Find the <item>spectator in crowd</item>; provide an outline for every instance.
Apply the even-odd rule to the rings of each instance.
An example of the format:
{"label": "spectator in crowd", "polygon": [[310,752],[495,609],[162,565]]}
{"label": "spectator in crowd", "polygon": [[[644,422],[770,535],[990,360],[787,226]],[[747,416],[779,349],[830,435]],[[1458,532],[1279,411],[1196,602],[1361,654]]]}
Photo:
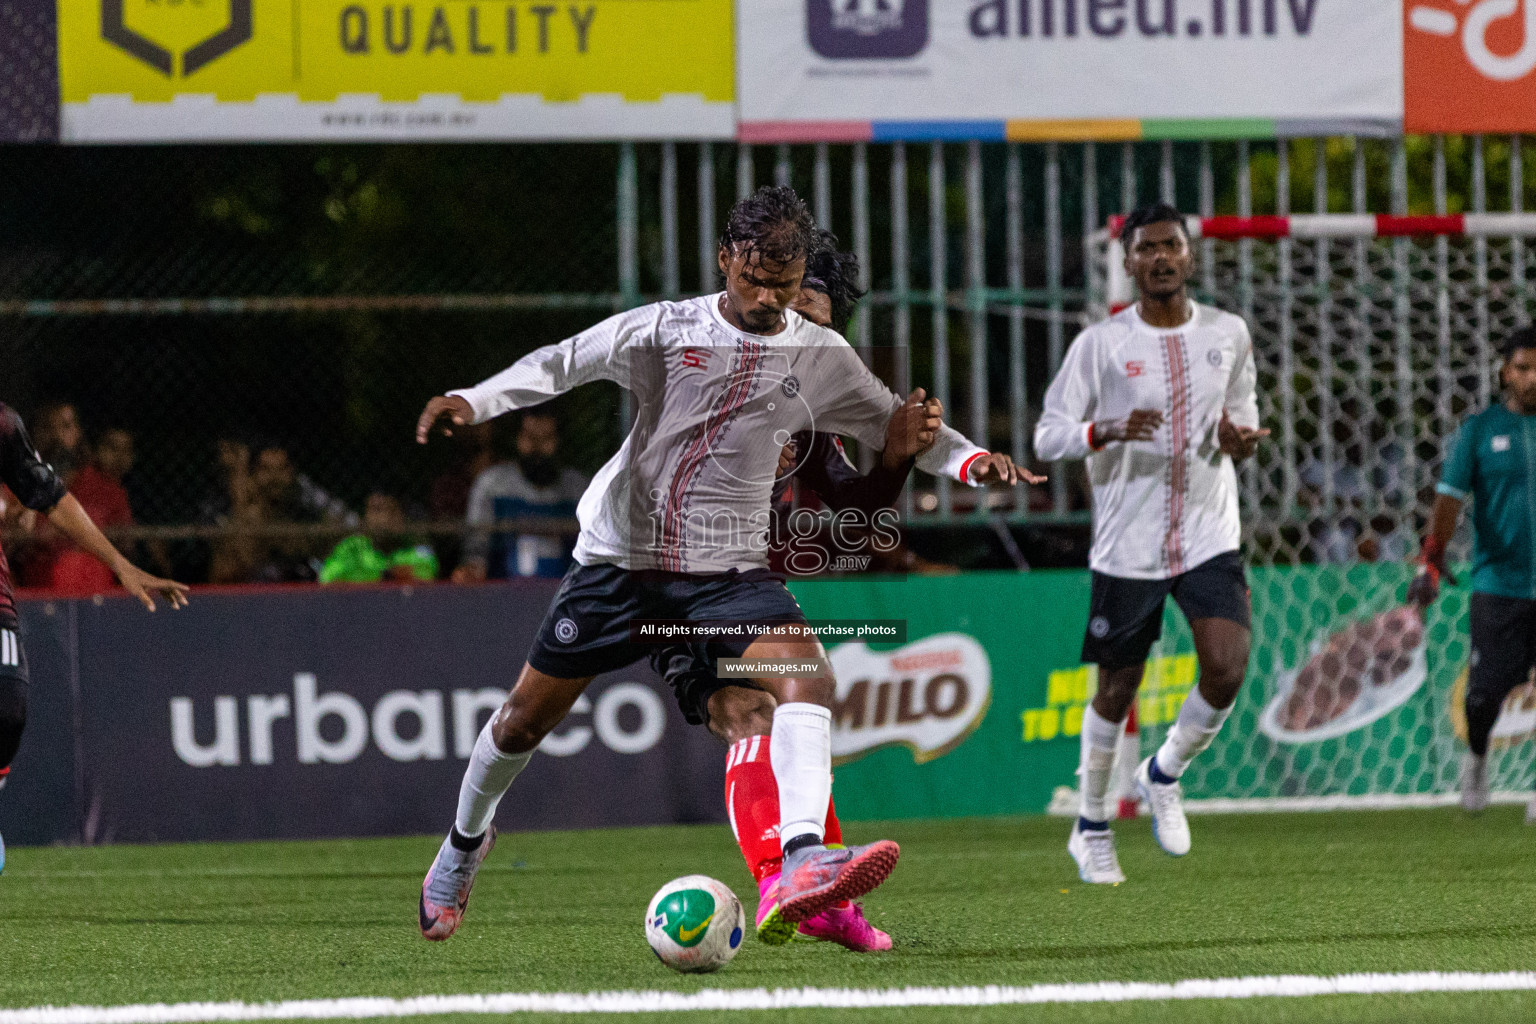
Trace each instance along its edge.
{"label": "spectator in crowd", "polygon": [[362,532],[349,536],[337,545],[323,565],[319,577],[321,583],[347,582],[372,583],[386,579],[402,582],[435,580],[440,566],[431,545],[406,537],[405,518],[400,501],[395,496],[375,491],[367,499]]}
{"label": "spectator in crowd", "polygon": [[286,448],[274,443],[267,443],[257,449],[251,472],[251,481],[271,520],[291,522],[320,522],[358,526],[359,518],[345,503],[323,490],[304,474],[297,471]]}
{"label": "spectator in crowd", "polygon": [[261,535],[260,530],[266,525],[330,523],[356,527],[360,520],[344,503],[328,494],[295,467],[286,447],[270,442],[250,446],[228,438],[219,444],[219,462],[225,476],[225,493],[213,496],[205,505],[206,518],[217,524],[237,528],[213,546],[209,575],[210,583],[316,581],[321,567],[316,540],[310,537]]}
{"label": "spectator in crowd", "polygon": [[[515,459],[491,466],[478,476],[470,493],[467,522],[471,526],[487,526],[509,519],[533,517],[568,518],[575,516],[576,505],[588,483],[588,477],[559,463],[559,423],[551,412],[535,409],[523,412],[515,436]],[[571,543],[565,538],[545,534],[475,533],[466,536],[464,560],[452,575],[459,582],[519,576],[560,577],[570,564]]]}
{"label": "spectator in crowd", "polygon": [[[94,524],[103,530],[135,525],[124,478],[134,464],[134,443],[132,434],[123,428],[109,428],[101,434],[91,451],[90,461],[75,473],[70,489]],[[42,585],[66,594],[93,594],[111,589],[117,582],[113,571],[94,556],[71,544],[55,531],[45,525],[40,539],[49,546],[49,556],[44,560],[48,581]]]}
{"label": "spectator in crowd", "polygon": [[82,468],[87,456],[84,433],[76,406],[71,402],[55,401],[42,406],[33,418],[33,440],[39,454],[72,489],[74,475]]}

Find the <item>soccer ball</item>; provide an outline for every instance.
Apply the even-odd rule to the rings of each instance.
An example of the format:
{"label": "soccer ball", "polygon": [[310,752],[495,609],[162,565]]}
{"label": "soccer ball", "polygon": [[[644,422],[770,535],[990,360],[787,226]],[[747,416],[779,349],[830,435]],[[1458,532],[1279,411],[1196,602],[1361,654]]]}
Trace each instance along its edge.
{"label": "soccer ball", "polygon": [[690,875],[670,881],[654,894],[647,911],[645,925],[647,940],[658,958],[667,966],[682,973],[705,973],[717,970],[733,959],[740,947],[744,934],[745,919],[743,908],[732,890],[720,881],[703,875]]}

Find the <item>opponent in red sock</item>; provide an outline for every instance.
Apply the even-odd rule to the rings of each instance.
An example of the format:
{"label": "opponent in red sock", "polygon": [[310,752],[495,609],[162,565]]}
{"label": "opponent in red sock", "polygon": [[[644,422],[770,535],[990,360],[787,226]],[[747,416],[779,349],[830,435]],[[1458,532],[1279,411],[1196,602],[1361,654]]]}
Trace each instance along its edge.
{"label": "opponent in red sock", "polygon": [[[726,778],[726,803],[733,831],[748,867],[761,890],[756,920],[759,939],[770,945],[783,945],[796,934],[796,926],[779,915],[776,893],[782,855],[777,829],[780,817],[777,785],[770,760],[768,737],[756,736],[736,742],[729,748]],[[800,924],[798,930],[805,937],[833,941],[858,952],[891,949],[890,937],[867,923],[858,905],[843,902]],[[829,799],[823,842],[829,846],[842,844],[843,838],[833,800]]]}

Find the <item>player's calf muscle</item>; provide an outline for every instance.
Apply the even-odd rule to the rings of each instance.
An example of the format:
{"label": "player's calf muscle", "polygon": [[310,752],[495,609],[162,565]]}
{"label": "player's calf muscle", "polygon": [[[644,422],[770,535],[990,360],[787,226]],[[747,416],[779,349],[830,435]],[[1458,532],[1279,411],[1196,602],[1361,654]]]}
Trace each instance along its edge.
{"label": "player's calf muscle", "polygon": [[592,678],[564,679],[549,676],[525,665],[522,674],[492,723],[492,737],[500,751],[507,754],[524,753],[535,749],[545,736],[558,725],[590,682]]}

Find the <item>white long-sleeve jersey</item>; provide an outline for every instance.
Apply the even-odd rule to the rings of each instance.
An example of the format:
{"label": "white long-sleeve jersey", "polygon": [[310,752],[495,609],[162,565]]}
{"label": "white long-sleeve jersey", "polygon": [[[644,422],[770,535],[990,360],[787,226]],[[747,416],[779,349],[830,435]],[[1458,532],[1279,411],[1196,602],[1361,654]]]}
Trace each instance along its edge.
{"label": "white long-sleeve jersey", "polygon": [[[843,337],[789,312],[785,329],[771,337],[740,332],[723,319],[718,293],[684,301],[655,303],[610,318],[576,336],[532,352],[507,369],[472,388],[451,392],[467,400],[478,423],[512,410],[533,406],[593,380],[612,380],[631,391],[636,401],[633,427],[617,454],[599,471],[577,505],[580,533],[574,554],[581,564],[611,563],[627,569],[711,573],[766,567],[770,499],[782,446],[795,432],[808,429],[848,435],[876,449],[883,448],[888,419],[903,402],[866,367]],[[985,452],[946,426],[916,464],[922,469],[970,483],[970,465]]]}
{"label": "white long-sleeve jersey", "polygon": [[[1134,305],[1082,332],[1074,341],[1048,391],[1034,438],[1036,453],[1043,460],[1086,459],[1094,498],[1090,568],[1107,575],[1136,579],[1167,579],[1240,546],[1240,523],[1236,475],[1232,459],[1220,451],[1216,430],[1224,411],[1235,425],[1257,428],[1256,370],[1248,327],[1239,316],[1194,303],[1191,321],[1176,329],[1153,328],[1140,317]],[[1137,409],[1161,409],[1165,419],[1150,442],[1117,443],[1096,450],[1089,441],[1092,421],[1124,418]]]}

